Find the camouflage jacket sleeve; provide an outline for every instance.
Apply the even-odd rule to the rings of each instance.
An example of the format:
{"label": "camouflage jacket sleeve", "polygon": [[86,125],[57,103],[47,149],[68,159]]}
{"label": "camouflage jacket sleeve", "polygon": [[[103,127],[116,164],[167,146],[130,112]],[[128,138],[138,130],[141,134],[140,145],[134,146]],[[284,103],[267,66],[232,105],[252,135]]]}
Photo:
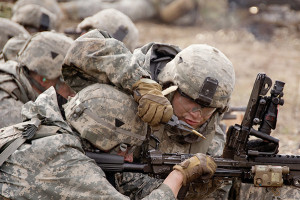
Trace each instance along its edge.
{"label": "camouflage jacket sleeve", "polygon": [[84,82],[87,84],[81,85],[77,91],[93,83],[111,83],[116,86],[129,92],[132,92],[132,85],[137,81],[143,77],[151,78],[155,80],[155,74],[181,50],[178,47],[167,44],[149,43],[142,47],[137,49],[132,53],[127,49],[123,43],[106,35],[102,32],[98,30],[93,30],[76,39],[66,56],[62,70],[65,81],[74,89]]}
{"label": "camouflage jacket sleeve", "polygon": [[142,199],[147,200],[160,200],[162,199],[167,200],[171,200],[176,199],[172,191],[168,186],[163,183],[164,184],[161,184],[158,188],[153,191],[147,196],[144,198]]}
{"label": "camouflage jacket sleeve", "polygon": [[146,174],[130,172],[124,172],[120,173],[116,173],[115,175],[115,179],[116,189],[121,193],[130,197],[130,199],[141,199],[147,196],[153,191],[157,188],[161,187],[165,187],[165,184],[164,186],[162,185],[163,179],[158,179],[150,176]]}
{"label": "camouflage jacket sleeve", "polygon": [[[72,46],[68,52],[65,59],[62,73],[67,83],[73,88],[73,85],[79,84],[81,83],[74,83],[73,78],[77,76],[84,77],[77,82],[88,80],[93,80],[93,82],[106,83],[111,83],[114,85],[127,91],[131,91],[131,86],[142,77],[150,77],[150,74],[140,66],[140,61],[127,49],[123,43],[106,35],[105,37],[99,30],[93,30],[76,39]],[[79,72],[76,75],[75,72]]]}

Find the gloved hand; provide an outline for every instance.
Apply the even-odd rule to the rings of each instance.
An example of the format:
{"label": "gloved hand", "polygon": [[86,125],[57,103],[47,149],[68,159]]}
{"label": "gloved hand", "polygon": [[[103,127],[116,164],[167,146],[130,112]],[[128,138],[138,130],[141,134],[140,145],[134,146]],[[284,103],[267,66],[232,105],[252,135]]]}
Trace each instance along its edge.
{"label": "gloved hand", "polygon": [[184,178],[183,183],[183,187],[187,184],[200,177],[203,179],[208,179],[212,177],[216,170],[217,166],[213,158],[207,155],[201,153],[197,153],[192,157],[174,166],[173,169],[178,170],[183,174]]}
{"label": "gloved hand", "polygon": [[164,123],[168,122],[171,118],[173,114],[173,109],[171,104],[167,98],[161,93],[162,89],[160,85],[154,81],[150,79],[147,79],[143,78],[135,83],[133,86],[134,96],[135,101],[139,103],[138,110],[138,115],[141,117],[143,121],[148,123],[149,125],[153,126],[157,125],[162,122]]}

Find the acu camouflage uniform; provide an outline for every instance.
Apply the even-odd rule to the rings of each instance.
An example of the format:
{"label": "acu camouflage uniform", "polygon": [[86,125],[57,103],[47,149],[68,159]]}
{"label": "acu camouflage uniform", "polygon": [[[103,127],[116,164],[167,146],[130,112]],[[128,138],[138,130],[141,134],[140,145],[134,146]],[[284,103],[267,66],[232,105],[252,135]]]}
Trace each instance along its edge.
{"label": "acu camouflage uniform", "polygon": [[[105,38],[104,34],[98,30],[93,30],[78,38],[73,44],[66,56],[63,67],[63,75],[66,82],[74,89],[79,91],[86,86],[96,82],[112,84],[118,87],[124,91],[130,94],[132,93],[132,85],[137,81],[143,77],[155,77],[169,61],[171,61],[180,50],[178,47],[172,45],[151,43],[146,45],[139,49],[137,49],[132,53],[120,42],[112,38]],[[152,129],[150,132],[154,134],[161,142],[159,147],[162,152],[167,153],[174,153],[178,152],[183,153],[208,153],[213,156],[220,156],[223,150],[225,139],[224,134],[219,126],[220,114],[216,112],[199,130],[206,136],[206,140],[199,139],[196,143],[180,143],[170,137],[175,134],[166,126],[162,125],[157,129]],[[162,180],[156,179],[143,174],[123,173],[117,177],[117,187],[123,194],[130,195],[130,197],[140,199],[162,183]],[[152,149],[154,145],[152,140],[143,146]],[[140,156],[138,152],[136,157]]]}
{"label": "acu camouflage uniform", "polygon": [[[35,100],[39,93],[33,89],[31,80],[28,74],[24,69],[25,65],[29,70],[34,71],[40,75],[48,79],[53,79],[61,76],[61,65],[65,55],[73,40],[64,36],[64,35],[52,32],[41,32],[31,37],[25,44],[24,49],[23,46],[19,54],[19,63],[12,61],[8,61],[0,65],[0,106],[1,110],[0,115],[0,128],[5,127],[17,123],[22,122],[21,114],[21,108],[23,104],[31,100]],[[7,48],[3,56],[10,55],[7,57],[13,57]]]}
{"label": "acu camouflage uniform", "polygon": [[[10,156],[0,168],[1,172],[0,183],[0,196],[12,199],[111,199],[121,200],[129,198],[119,193],[106,179],[103,171],[96,165],[94,161],[85,155],[79,138],[71,129],[63,119],[58,106],[56,93],[53,86],[39,96],[34,103],[31,101],[24,105],[22,113],[25,120],[30,120],[25,122],[1,129],[0,144],[2,151],[13,139],[22,137],[22,132],[35,120],[41,123],[38,127],[37,131],[32,139],[28,140],[24,143],[15,151]],[[171,189],[163,183],[159,188],[154,191],[144,199],[175,199]]]}

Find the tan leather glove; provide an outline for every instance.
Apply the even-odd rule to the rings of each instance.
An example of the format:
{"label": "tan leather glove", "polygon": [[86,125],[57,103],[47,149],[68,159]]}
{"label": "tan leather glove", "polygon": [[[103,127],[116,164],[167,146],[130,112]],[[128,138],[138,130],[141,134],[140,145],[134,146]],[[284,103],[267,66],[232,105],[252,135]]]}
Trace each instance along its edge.
{"label": "tan leather glove", "polygon": [[187,184],[200,177],[203,179],[208,179],[212,177],[216,170],[217,166],[213,158],[207,155],[201,153],[197,153],[192,157],[174,166],[173,169],[178,170],[182,173],[184,177],[183,183],[184,187]]}
{"label": "tan leather glove", "polygon": [[138,110],[138,114],[142,119],[143,121],[148,123],[149,125],[153,126],[157,125],[162,122],[164,123],[168,122],[171,118],[173,114],[173,109],[171,104],[167,98],[161,93],[162,89],[160,85],[156,82],[150,79],[143,78],[138,81],[133,85],[134,97],[135,101],[139,103]]}

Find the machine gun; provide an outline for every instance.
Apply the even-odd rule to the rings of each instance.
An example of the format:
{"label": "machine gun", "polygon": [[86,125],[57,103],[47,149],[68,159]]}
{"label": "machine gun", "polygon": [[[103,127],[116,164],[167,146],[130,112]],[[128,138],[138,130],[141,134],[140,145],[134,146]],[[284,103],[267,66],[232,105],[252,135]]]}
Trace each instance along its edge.
{"label": "machine gun", "polygon": [[[278,155],[279,140],[270,136],[271,130],[275,129],[277,120],[278,110],[278,106],[284,104],[283,95],[284,82],[276,81],[268,97],[267,94],[272,85],[272,80],[265,74],[258,74],[254,84],[253,88],[242,123],[230,127],[227,132],[227,138],[225,146],[224,153],[222,158],[214,158],[218,167],[214,176],[215,179],[227,179],[238,178],[245,183],[252,183],[256,186],[265,187],[279,187],[283,185],[293,185],[300,188],[300,155]],[[92,157],[102,169],[107,172],[121,172],[126,171],[147,173],[159,178],[165,178],[172,170],[173,166],[194,155],[191,154],[183,154],[177,153],[173,154],[167,153],[162,153],[158,150],[149,150],[146,156],[147,163],[125,163],[123,156],[87,152],[87,156]],[[271,144],[273,150],[269,151],[262,151],[249,148],[249,136],[254,136],[261,139],[264,144]]]}

